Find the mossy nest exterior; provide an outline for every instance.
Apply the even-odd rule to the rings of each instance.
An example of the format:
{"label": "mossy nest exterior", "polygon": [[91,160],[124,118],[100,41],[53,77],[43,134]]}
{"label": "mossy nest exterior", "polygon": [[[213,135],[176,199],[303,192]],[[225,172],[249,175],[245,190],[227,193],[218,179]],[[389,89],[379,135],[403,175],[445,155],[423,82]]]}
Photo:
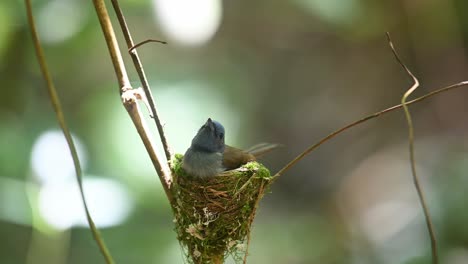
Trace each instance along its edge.
{"label": "mossy nest exterior", "polygon": [[187,251],[190,261],[197,264],[208,263],[222,263],[226,256],[230,254],[239,261],[245,253],[247,239],[255,213],[257,204],[270,184],[272,178],[268,169],[258,162],[250,162],[235,170],[224,172],[216,176],[207,178],[198,178],[192,177],[185,172],[181,166],[183,155],[178,154],[173,157],[171,167],[174,177],[171,189],[176,203],[174,204],[175,224],[178,239]]}

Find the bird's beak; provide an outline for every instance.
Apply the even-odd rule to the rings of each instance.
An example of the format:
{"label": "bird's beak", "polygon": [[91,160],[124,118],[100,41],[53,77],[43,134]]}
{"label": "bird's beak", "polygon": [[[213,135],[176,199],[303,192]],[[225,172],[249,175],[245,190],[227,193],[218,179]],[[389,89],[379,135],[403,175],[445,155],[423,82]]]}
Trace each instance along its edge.
{"label": "bird's beak", "polygon": [[205,124],[207,126],[211,129],[209,130],[214,130],[214,125],[211,118],[208,118],[208,119]]}

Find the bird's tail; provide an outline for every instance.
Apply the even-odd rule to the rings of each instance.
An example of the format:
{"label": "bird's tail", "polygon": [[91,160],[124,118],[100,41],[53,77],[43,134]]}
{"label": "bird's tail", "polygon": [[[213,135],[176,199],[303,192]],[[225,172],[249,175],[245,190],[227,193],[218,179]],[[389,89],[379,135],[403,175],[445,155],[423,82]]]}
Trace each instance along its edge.
{"label": "bird's tail", "polygon": [[283,145],[279,144],[265,143],[262,143],[255,145],[245,151],[251,154],[257,158],[263,156],[263,155],[268,153],[277,148],[281,147]]}

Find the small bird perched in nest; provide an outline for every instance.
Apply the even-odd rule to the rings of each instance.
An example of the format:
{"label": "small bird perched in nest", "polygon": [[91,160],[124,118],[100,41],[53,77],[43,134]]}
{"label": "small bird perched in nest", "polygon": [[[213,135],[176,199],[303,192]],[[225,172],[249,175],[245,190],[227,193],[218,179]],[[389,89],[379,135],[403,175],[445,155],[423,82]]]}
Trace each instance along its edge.
{"label": "small bird perched in nest", "polygon": [[193,139],[190,147],[185,153],[182,164],[182,168],[189,174],[196,177],[209,177],[214,176],[223,171],[235,169],[251,161],[255,161],[260,156],[278,147],[278,144],[271,144],[265,143],[257,145],[245,151],[240,149],[229,146],[225,144],[225,128],[218,122],[208,118],[205,124],[201,127],[196,135]]}

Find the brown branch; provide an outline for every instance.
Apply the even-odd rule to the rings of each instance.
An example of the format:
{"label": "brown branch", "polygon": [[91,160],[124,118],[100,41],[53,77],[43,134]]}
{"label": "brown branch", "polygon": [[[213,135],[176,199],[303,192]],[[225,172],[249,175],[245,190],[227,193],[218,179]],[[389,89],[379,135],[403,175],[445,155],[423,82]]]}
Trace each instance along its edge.
{"label": "brown branch", "polygon": [[[161,140],[166,157],[167,162],[171,159],[171,153],[170,149],[164,130],[162,123],[155,105],[151,90],[144,71],[141,61],[139,57],[132,38],[127,25],[125,18],[117,0],[111,0],[112,4],[116,13],[120,26],[127,44],[127,46],[136,70],[139,76],[144,92],[149,104],[151,111],[151,115],[155,121],[156,126]],[[170,181],[170,179],[166,179],[166,181]],[[141,43],[136,46],[142,45]]]}
{"label": "brown branch", "polygon": [[[137,100],[139,100],[141,95],[141,89],[133,89],[129,90],[122,94],[123,103],[133,122],[136,128],[139,135],[142,140],[150,158],[156,170],[160,176],[160,178],[164,190],[172,207],[174,201],[172,193],[170,191],[170,187],[171,183],[170,176],[171,174],[168,167],[163,167],[160,160],[162,160],[154,150],[154,144],[152,138],[148,136],[147,130],[149,131],[146,124],[142,118],[143,116],[137,103]],[[167,181],[162,179],[170,179]]]}
{"label": "brown branch", "polygon": [[425,219],[431,242],[432,262],[433,264],[437,264],[438,262],[437,241],[432,221],[430,215],[429,209],[426,202],[424,193],[420,184],[419,179],[416,172],[415,157],[414,148],[414,129],[412,121],[411,115],[407,106],[406,100],[419,86],[419,81],[402,61],[399,56],[395,49],[390,37],[390,33],[386,33],[389,45],[397,61],[402,67],[410,77],[414,83],[405,93],[402,97],[401,104],[404,110],[405,116],[407,120],[408,128],[410,162],[413,179],[414,184],[424,213]]}
{"label": "brown branch", "polygon": [[74,142],[69,129],[66,123],[60,101],[54,84],[47,65],[44,52],[40,43],[39,37],[36,29],[30,0],[25,0],[28,21],[34,45],[35,50],[42,74],[46,82],[48,94],[57,118],[59,124],[66,139],[73,161],[80,194],[84,207],[87,220],[92,234],[107,264],[113,264],[114,262],[112,257],[92,218],[85,198],[82,180],[82,172],[79,159]]}
{"label": "brown branch", "polygon": [[121,94],[127,90],[131,89],[130,81],[129,80],[122,57],[116,37],[105,4],[103,0],[92,0],[97,13],[99,21],[101,25],[106,42],[111,58],[118,81]]}
{"label": "brown branch", "polygon": [[169,191],[171,182],[171,175],[169,172],[169,168],[167,163],[162,163],[155,150],[154,145],[150,139],[150,134],[140,110],[136,100],[143,99],[138,90],[132,88],[129,83],[128,78],[116,38],[105,4],[102,0],[93,0],[94,5],[100,22],[111,57],[117,77],[119,81],[121,98],[123,103],[133,122],[141,138],[156,171],[167,196],[172,205],[173,198],[171,192]]}
{"label": "brown branch", "polygon": [[[367,121],[373,119],[382,115],[396,110],[404,106],[400,104],[372,114],[351,123],[340,128],[329,134],[320,140],[316,143],[310,146],[279,170],[274,176],[276,178],[284,173],[297,164],[297,163],[314,150],[326,142],[345,131],[349,129]],[[468,81],[464,81],[448,86],[439,89],[417,98],[410,101],[406,102],[406,105],[410,105],[424,100],[441,93],[446,92],[450,90],[468,85]]]}
{"label": "brown branch", "polygon": [[159,43],[164,44],[168,44],[166,43],[168,42],[159,40],[153,39],[148,39],[143,41],[139,43],[138,43],[133,46],[131,46],[128,50],[129,53],[132,53],[134,49],[138,48],[143,45],[151,42]]}
{"label": "brown branch", "polygon": [[255,201],[253,210],[249,220],[249,227],[247,235],[247,242],[245,254],[243,260],[243,264],[246,264],[247,262],[247,258],[249,253],[249,249],[251,240],[251,235],[253,220],[254,220],[259,203],[264,194],[264,180],[262,180],[257,197]]}

